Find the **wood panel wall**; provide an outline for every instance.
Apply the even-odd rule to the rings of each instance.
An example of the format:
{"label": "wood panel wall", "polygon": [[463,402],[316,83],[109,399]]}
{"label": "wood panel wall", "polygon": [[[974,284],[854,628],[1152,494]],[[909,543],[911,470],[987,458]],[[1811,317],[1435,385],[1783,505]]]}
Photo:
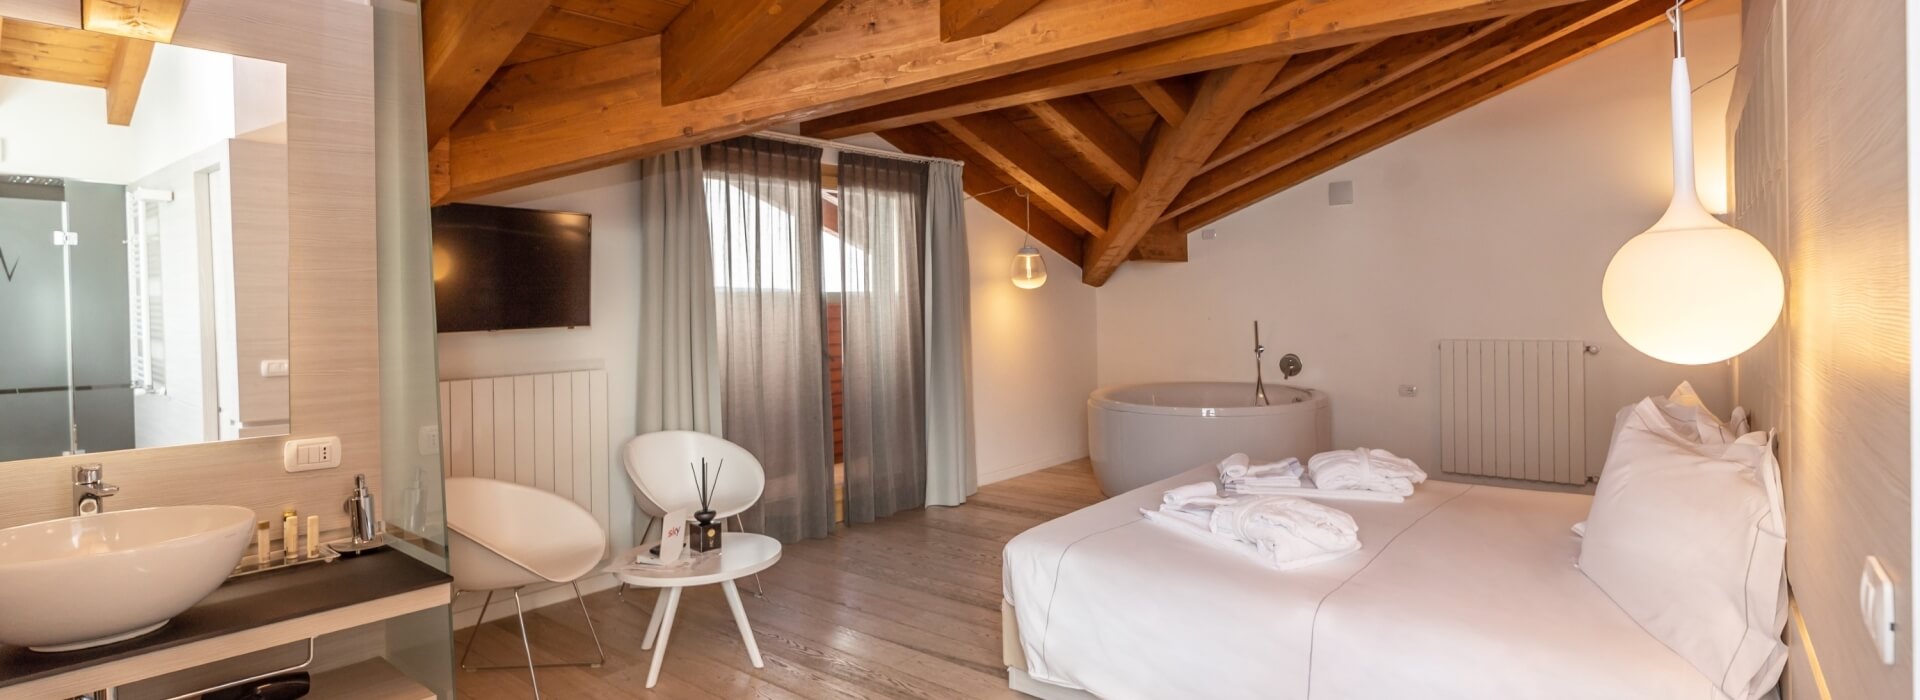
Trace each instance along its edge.
{"label": "wood panel wall", "polygon": [[[358,472],[381,484],[375,245],[373,10],[364,4],[339,0],[193,0],[173,37],[177,44],[287,64],[288,162],[290,405],[293,437],[339,436],[344,446],[341,468],[287,475],[280,466],[283,438],[257,438],[231,442],[0,463],[0,527],[70,515],[71,466],[104,463],[108,481],[123,487],[108,503],[111,510],[187,503],[243,505],[273,519],[286,507],[321,516],[327,530],[346,526],[340,506]],[[0,0],[0,15],[69,27],[80,27],[81,3],[74,0]]]}
{"label": "wood panel wall", "polygon": [[[1772,247],[1788,274],[1787,312],[1776,333],[1735,365],[1738,397],[1755,412],[1756,426],[1780,429],[1788,515],[1789,577],[1804,626],[1790,634],[1794,655],[1787,685],[1790,699],[1912,697],[1911,387],[1905,4],[1900,0],[1854,0],[1841,12],[1831,4],[1797,0],[1748,0],[1742,59],[1731,118],[1736,222]],[[1858,612],[1858,580],[1866,555],[1878,556],[1907,591],[1899,605],[1897,663],[1884,666],[1873,651]]]}

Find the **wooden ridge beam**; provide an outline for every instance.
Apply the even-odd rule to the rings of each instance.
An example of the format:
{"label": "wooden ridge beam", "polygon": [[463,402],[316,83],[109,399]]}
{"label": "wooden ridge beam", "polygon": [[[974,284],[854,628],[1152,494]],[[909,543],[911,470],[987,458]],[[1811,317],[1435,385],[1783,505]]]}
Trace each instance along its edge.
{"label": "wooden ridge beam", "polygon": [[106,88],[107,123],[126,127],[131,124],[150,64],[155,45],[152,41],[122,37],[117,44],[108,74]]}
{"label": "wooden ridge beam", "polygon": [[445,136],[548,8],[550,0],[422,0],[421,13],[428,143],[436,142]]}
{"label": "wooden ridge beam", "polygon": [[1316,151],[1322,147],[1390,117],[1425,100],[1475,78],[1529,52],[1610,16],[1624,7],[1641,4],[1636,0],[1590,0],[1577,6],[1529,15],[1392,83],[1378,89],[1332,113],[1314,119],[1274,141],[1219,164],[1192,179],[1164,213],[1166,217],[1177,216],[1198,207],[1202,203],[1254,181]]}
{"label": "wooden ridge beam", "polygon": [[1143,162],[1141,147],[1111,116],[1088,96],[1074,96],[1034,103],[1027,108],[1064,142],[1120,188],[1130,190],[1139,186]]}
{"label": "wooden ridge beam", "polygon": [[660,90],[663,103],[670,105],[721,94],[835,0],[701,0],[686,7],[662,33]]}
{"label": "wooden ridge beam", "polygon": [[[488,90],[451,131],[449,199],[459,200],[624,161],[757,131],[780,123],[862,107],[1135,46],[1237,22],[1285,0],[1215,0],[1173,3],[1132,0],[1081,0],[1040,4],[1020,19],[1023,30],[949,42],[940,40],[937,13],[923,11],[926,0],[840,0],[722,94],[672,105],[661,103],[661,40],[650,37],[510,66],[497,74]],[[1443,0],[1448,3],[1491,2],[1495,0]]]}
{"label": "wooden ridge beam", "polygon": [[1510,24],[1516,18],[1509,17],[1396,37],[1380,43],[1374,48],[1293,91],[1268,101],[1249,111],[1208,159],[1208,167],[1215,166],[1278,139],[1314,119],[1327,115],[1381,87],[1406,76]]}
{"label": "wooden ridge beam", "polygon": [[1208,225],[1242,209],[1440,121],[1655,24],[1660,22],[1671,4],[1662,0],[1640,0],[1538,49],[1413,106],[1338,141],[1322,145],[1307,156],[1187,211],[1176,219],[1178,231],[1192,231]]}
{"label": "wooden ridge beam", "polygon": [[981,36],[1000,30],[1039,4],[1042,0],[940,0],[940,29],[942,41],[951,41]]}
{"label": "wooden ridge beam", "polygon": [[1134,84],[1133,88],[1159,115],[1168,125],[1177,127],[1184,121],[1190,112],[1195,98],[1196,90],[1192,84],[1177,77],[1143,82]]}
{"label": "wooden ridge beam", "polygon": [[963,170],[963,190],[977,201],[1077,266],[1082,264],[1084,253],[1084,236],[1042,211],[1028,210],[1026,201],[1009,186],[1015,184],[982,158],[961,147],[953,147],[942,140],[932,127],[921,125],[879,132],[879,136],[903,152],[962,161],[966,164]]}
{"label": "wooden ridge beam", "polygon": [[1148,45],[1000,76],[993,81],[977,82],[820,116],[802,124],[802,133],[816,137],[835,138],[1025,104],[1331,48],[1380,40],[1401,34],[1505,16],[1570,4],[1579,0],[1422,0],[1418,2],[1383,2],[1379,0],[1296,0],[1233,24]]}
{"label": "wooden ridge beam", "polygon": [[1256,102],[1286,62],[1284,58],[1217,70],[1206,74],[1198,90],[1192,111],[1182,126],[1158,128],[1139,189],[1116,194],[1107,234],[1091,243],[1083,270],[1083,281],[1092,286],[1102,286],[1157,223],[1175,194],[1197,173],[1224,136]]}
{"label": "wooden ridge beam", "polygon": [[1109,207],[1107,197],[1095,189],[1064,163],[1052,157],[1004,114],[995,112],[969,115],[939,122],[941,126],[1036,196],[1046,201],[1076,225],[1097,235],[1104,234],[1107,228]]}
{"label": "wooden ridge beam", "polygon": [[81,27],[87,30],[154,42],[170,43],[188,0],[81,0]]}

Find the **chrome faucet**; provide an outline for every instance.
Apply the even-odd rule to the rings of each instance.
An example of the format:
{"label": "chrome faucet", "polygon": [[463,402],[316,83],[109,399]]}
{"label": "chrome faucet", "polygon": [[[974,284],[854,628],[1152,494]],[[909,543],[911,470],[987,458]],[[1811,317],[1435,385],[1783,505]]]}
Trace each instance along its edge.
{"label": "chrome faucet", "polygon": [[73,484],[74,516],[96,515],[105,511],[103,499],[118,493],[120,487],[103,482],[103,467],[97,464],[75,466]]}
{"label": "chrome faucet", "polygon": [[1253,401],[1255,406],[1269,406],[1270,402],[1265,389],[1263,375],[1262,358],[1265,348],[1260,339],[1259,326],[1257,319],[1253,324],[1255,345],[1254,350],[1256,357],[1256,370],[1255,393]]}

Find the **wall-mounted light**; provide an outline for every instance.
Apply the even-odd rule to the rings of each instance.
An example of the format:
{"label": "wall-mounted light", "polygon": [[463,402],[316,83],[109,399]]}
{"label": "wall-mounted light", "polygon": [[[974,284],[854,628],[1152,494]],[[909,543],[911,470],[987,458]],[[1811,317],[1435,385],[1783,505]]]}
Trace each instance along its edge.
{"label": "wall-mounted light", "polygon": [[1745,232],[1722,223],[1702,206],[1694,180],[1690,80],[1684,50],[1680,1],[1668,15],[1674,30],[1675,56],[1671,87],[1674,160],[1674,194],[1669,209],[1653,227],[1629,240],[1613,257],[1603,278],[1603,305],[1611,325],[1630,345],[1651,357],[1676,364],[1694,365],[1725,361],[1751,348],[1771,331],[1783,306],[1784,282],[1778,263],[1764,245]]}
{"label": "wall-mounted light", "polygon": [[1026,244],[1017,252],[1012,265],[1012,281],[1015,286],[1024,289],[1036,289],[1044,285],[1048,277],[1045,262],[1038,249],[1031,244],[1031,211],[1029,193],[1019,189],[1018,194],[1022,197],[1025,209],[1025,230],[1029,232]]}

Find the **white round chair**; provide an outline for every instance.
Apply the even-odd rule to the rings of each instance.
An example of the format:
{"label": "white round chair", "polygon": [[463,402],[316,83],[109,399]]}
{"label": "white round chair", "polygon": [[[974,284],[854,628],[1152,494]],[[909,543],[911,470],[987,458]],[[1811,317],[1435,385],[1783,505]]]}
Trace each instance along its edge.
{"label": "white round chair", "polygon": [[[607,554],[608,535],[589,510],[557,494],[516,483],[483,478],[457,477],[445,481],[450,572],[457,592],[488,592],[459,664],[465,670],[516,669],[521,666],[468,666],[466,661],[495,591],[512,590],[535,699],[540,697],[535,668],[555,666],[602,666],[606,659],[576,581],[593,573]],[[562,582],[572,587],[600,656],[597,662],[534,664],[520,594],[526,586]]]}
{"label": "white round chair", "polygon": [[[674,509],[698,510],[700,499],[695,475],[701,458],[705,458],[717,475],[711,504],[718,520],[735,519],[735,530],[745,532],[745,526],[740,514],[755,504],[763,494],[766,478],[762,463],[743,447],[714,435],[695,431],[670,430],[641,434],[629,441],[622,450],[623,465],[633,485],[637,508],[649,517],[647,529],[640,538],[643,543],[657,521]],[[764,591],[756,574],[756,593],[764,597]]]}

